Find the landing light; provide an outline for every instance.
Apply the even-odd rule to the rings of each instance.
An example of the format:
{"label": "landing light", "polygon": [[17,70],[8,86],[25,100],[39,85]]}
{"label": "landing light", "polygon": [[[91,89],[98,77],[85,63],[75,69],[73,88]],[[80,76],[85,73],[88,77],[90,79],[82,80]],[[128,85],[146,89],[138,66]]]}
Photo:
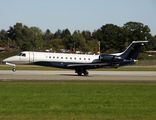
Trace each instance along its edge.
{"label": "landing light", "polygon": [[134,62],[137,62],[139,60],[134,60]]}

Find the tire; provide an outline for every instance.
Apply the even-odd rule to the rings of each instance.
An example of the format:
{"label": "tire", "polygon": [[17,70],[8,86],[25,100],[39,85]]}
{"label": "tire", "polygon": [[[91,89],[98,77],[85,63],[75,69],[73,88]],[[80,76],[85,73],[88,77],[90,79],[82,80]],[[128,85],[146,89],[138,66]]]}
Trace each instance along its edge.
{"label": "tire", "polygon": [[78,75],[81,76],[82,74],[82,72],[78,72]]}
{"label": "tire", "polygon": [[11,70],[14,72],[17,70],[14,68]]}
{"label": "tire", "polygon": [[84,76],[88,76],[89,73],[86,71],[84,74]]}

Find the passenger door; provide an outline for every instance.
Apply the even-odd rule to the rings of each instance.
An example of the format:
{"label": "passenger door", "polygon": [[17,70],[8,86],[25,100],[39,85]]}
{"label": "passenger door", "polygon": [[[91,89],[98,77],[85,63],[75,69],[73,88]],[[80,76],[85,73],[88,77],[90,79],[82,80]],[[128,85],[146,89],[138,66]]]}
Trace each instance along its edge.
{"label": "passenger door", "polygon": [[34,52],[29,52],[29,62],[34,62]]}

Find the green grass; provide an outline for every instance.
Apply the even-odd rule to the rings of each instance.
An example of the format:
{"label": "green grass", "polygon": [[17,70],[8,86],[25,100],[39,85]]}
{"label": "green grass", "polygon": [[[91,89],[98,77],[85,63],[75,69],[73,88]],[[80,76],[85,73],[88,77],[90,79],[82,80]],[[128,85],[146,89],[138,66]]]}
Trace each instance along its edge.
{"label": "green grass", "polygon": [[[17,65],[16,70],[70,70],[68,69],[64,69],[51,67],[18,67]],[[0,66],[0,70],[12,70],[13,67],[9,66],[5,67]]]}
{"label": "green grass", "polygon": [[[111,69],[107,68],[93,69],[89,69],[92,71],[156,71],[156,67],[154,68],[150,67],[152,68],[149,67],[149,68],[133,67],[135,68],[131,67],[133,68],[129,67],[119,67],[121,68],[116,68],[118,69],[114,68]],[[68,70],[72,70],[70,69],[65,69],[50,67],[18,67],[17,65],[16,70],[57,70],[55,71],[59,70],[57,71],[62,70],[66,70],[64,71]],[[0,66],[0,70],[12,70],[13,67],[9,66],[5,67],[7,66]]]}
{"label": "green grass", "polygon": [[0,119],[15,119],[13,120],[22,119],[34,119],[41,120],[45,119],[70,120],[93,120],[98,119],[112,120],[152,120],[156,119],[156,83],[140,82],[51,82],[16,82],[0,81]]}

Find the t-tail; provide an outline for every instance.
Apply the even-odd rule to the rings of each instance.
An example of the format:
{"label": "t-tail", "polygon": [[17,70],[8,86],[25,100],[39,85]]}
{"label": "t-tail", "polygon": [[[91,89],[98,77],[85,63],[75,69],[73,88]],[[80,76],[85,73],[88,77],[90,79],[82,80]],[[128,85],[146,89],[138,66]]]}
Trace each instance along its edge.
{"label": "t-tail", "polygon": [[133,60],[131,59],[136,60],[142,47],[144,44],[145,43],[149,42],[147,41],[133,41],[125,51],[118,56],[124,59],[131,60]]}
{"label": "t-tail", "polygon": [[116,68],[119,67],[130,65],[135,64],[137,58],[141,49],[145,42],[146,43],[149,41],[133,41],[124,52],[120,53],[113,54],[107,55],[104,54],[99,56],[99,58],[100,62],[109,63],[110,63],[113,68],[115,66]]}
{"label": "t-tail", "polygon": [[145,43],[149,42],[147,41],[133,41],[124,52],[116,54],[119,58],[123,60],[121,63],[120,61],[118,65],[121,67],[124,66],[131,65],[136,64],[134,63],[138,60],[136,60],[142,47],[144,44]]}

